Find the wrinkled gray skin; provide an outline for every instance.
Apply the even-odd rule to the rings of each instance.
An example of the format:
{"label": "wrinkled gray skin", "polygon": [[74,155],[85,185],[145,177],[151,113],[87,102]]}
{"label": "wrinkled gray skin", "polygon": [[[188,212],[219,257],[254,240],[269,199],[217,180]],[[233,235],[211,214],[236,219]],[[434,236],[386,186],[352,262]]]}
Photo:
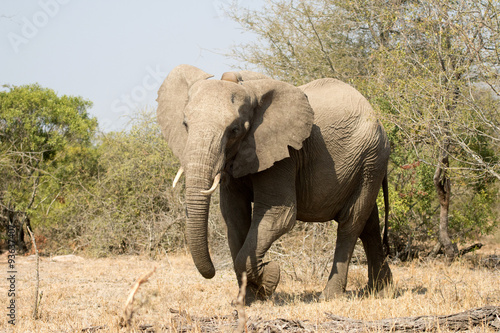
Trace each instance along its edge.
{"label": "wrinkled gray skin", "polygon": [[344,292],[347,281],[348,267],[357,238],[362,240],[368,261],[369,288],[380,289],[392,280],[390,269],[385,259],[381,238],[376,198],[385,176],[390,150],[387,137],[367,100],[354,88],[335,79],[317,80],[298,88],[253,72],[224,73],[223,80],[207,80],[212,76],[190,65],[179,65],[169,74],[158,92],[158,120],[168,144],[181,162],[186,174],[187,240],[196,267],[205,278],[212,278],[216,273],[209,254],[207,239],[207,226],[210,196],[200,192],[210,188],[218,173],[222,173],[220,192],[220,207],[227,226],[229,245],[238,281],[244,271],[248,275],[247,302],[268,297],[274,292],[280,277],[279,265],[274,262],[263,262],[264,255],[275,240],[292,229],[297,219],[306,222],[323,222],[335,220],[339,223],[333,266],[321,298],[328,299]]}

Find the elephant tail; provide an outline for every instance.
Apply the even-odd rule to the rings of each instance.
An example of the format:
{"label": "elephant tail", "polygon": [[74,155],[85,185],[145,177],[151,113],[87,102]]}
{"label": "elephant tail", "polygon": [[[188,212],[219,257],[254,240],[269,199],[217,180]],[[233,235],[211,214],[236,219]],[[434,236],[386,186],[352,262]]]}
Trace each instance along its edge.
{"label": "elephant tail", "polygon": [[385,212],[384,221],[383,240],[383,244],[385,255],[387,257],[390,253],[390,249],[388,235],[388,231],[389,227],[388,223],[389,211],[389,198],[388,187],[387,172],[384,177],[382,185],[384,200]]}

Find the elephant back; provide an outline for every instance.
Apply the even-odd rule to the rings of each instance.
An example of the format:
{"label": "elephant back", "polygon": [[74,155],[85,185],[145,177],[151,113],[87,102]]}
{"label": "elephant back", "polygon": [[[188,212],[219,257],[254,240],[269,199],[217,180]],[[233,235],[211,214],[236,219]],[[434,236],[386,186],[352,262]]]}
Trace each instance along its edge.
{"label": "elephant back", "polygon": [[372,155],[380,155],[376,159],[387,160],[390,151],[388,139],[382,125],[378,120],[375,112],[366,98],[352,86],[336,79],[326,78],[313,81],[305,85],[299,87],[307,96],[310,104],[314,111],[315,117],[314,123],[321,130],[316,134],[320,134],[330,150],[345,157],[348,153],[352,157],[356,156],[360,158],[368,153]]}

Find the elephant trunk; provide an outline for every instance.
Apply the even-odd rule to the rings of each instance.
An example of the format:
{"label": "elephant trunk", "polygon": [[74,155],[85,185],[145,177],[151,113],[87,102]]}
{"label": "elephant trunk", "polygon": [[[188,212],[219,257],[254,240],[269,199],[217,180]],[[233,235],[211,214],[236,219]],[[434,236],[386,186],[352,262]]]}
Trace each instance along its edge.
{"label": "elephant trunk", "polygon": [[199,272],[207,279],[212,278],[215,274],[215,269],[211,259],[208,247],[208,221],[210,201],[211,195],[206,191],[210,189],[219,170],[220,159],[217,153],[220,149],[214,147],[213,143],[217,141],[212,137],[204,144],[198,145],[191,150],[192,153],[188,160],[186,171],[186,203],[187,215],[186,236],[188,245],[194,262]]}
{"label": "elephant trunk", "polygon": [[[210,257],[207,238],[208,232],[208,219],[210,200],[210,196],[199,193],[210,186],[210,181],[203,181],[202,184],[206,186],[199,186],[200,180],[197,176],[190,176],[186,178],[186,201],[188,221],[186,227],[186,235],[189,248],[194,262],[199,272],[206,278],[212,278],[215,274],[215,269]],[[196,186],[189,184],[196,183]]]}

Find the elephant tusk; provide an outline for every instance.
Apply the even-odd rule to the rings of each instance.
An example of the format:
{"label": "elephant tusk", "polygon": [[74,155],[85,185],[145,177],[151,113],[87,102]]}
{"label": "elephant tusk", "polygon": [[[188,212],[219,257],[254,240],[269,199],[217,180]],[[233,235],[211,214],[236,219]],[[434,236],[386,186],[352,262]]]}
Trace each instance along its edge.
{"label": "elephant tusk", "polygon": [[206,195],[210,195],[217,189],[217,185],[218,187],[220,181],[221,175],[219,172],[215,177],[214,180],[213,184],[211,188],[207,190],[203,190],[199,192],[202,194]]}
{"label": "elephant tusk", "polygon": [[184,168],[181,166],[178,171],[173,181],[172,187],[175,188],[176,185],[184,171]]}

